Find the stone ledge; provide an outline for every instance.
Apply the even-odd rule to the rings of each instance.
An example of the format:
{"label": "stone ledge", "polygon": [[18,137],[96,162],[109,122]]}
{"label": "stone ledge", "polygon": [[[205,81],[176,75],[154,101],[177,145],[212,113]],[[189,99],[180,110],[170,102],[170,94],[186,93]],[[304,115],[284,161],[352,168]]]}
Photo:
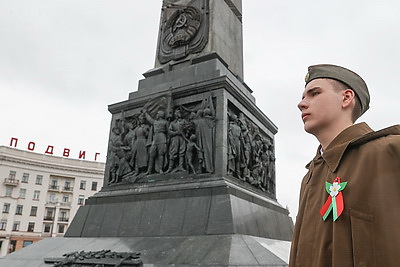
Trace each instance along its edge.
{"label": "stone ledge", "polygon": [[44,263],[44,258],[58,257],[62,257],[63,254],[78,251],[97,251],[105,249],[111,249],[116,252],[140,252],[144,267],[167,266],[225,266],[229,267],[252,266],[272,266],[277,267],[282,266],[288,266],[288,262],[290,246],[290,242],[256,237],[247,235],[214,235],[210,236],[159,237],[107,238],[49,238],[33,244],[23,249],[19,250],[0,259],[0,266],[6,266],[23,267],[27,266],[34,267],[52,266]]}

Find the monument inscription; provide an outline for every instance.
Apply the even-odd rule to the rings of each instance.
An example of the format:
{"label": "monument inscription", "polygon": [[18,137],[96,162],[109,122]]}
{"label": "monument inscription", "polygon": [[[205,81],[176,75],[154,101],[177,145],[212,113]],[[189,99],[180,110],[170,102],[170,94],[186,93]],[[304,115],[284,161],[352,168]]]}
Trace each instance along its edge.
{"label": "monument inscription", "polygon": [[142,267],[143,264],[140,258],[140,253],[136,252],[116,252],[109,250],[102,250],[100,251],[84,251],[67,253],[63,254],[63,258],[45,258],[44,262],[48,264],[52,264],[56,267],[65,267],[69,266],[74,267],[90,267],[88,266],[97,267],[101,266],[104,267],[114,267],[121,266]]}

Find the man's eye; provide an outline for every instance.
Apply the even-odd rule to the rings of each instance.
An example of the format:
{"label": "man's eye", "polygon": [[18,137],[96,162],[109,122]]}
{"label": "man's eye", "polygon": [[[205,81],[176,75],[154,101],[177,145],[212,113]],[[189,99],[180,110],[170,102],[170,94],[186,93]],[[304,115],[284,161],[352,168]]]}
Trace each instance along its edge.
{"label": "man's eye", "polygon": [[315,96],[321,93],[319,92],[314,92],[313,91],[312,96]]}

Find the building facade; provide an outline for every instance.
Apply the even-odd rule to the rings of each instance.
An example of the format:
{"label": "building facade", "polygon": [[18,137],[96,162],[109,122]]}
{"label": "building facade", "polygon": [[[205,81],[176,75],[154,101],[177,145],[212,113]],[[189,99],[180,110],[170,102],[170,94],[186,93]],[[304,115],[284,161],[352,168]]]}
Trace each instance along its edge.
{"label": "building facade", "polygon": [[0,146],[0,257],[45,238],[63,236],[79,206],[84,204],[84,200],[101,189],[103,182],[105,163],[73,159],[35,153],[4,146]]}

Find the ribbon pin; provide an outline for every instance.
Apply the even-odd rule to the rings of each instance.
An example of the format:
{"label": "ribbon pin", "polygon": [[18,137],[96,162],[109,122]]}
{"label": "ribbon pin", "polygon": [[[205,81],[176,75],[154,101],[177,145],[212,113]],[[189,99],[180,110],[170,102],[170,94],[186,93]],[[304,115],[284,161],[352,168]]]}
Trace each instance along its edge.
{"label": "ribbon pin", "polygon": [[348,182],[341,182],[340,177],[336,177],[332,185],[330,182],[326,182],[326,191],[327,191],[329,195],[325,203],[322,208],[321,207],[320,213],[323,218],[324,222],[325,221],[331,211],[333,211],[333,221],[336,221],[338,218],[342,213],[344,209],[344,203],[343,196],[341,191],[345,188]]}

